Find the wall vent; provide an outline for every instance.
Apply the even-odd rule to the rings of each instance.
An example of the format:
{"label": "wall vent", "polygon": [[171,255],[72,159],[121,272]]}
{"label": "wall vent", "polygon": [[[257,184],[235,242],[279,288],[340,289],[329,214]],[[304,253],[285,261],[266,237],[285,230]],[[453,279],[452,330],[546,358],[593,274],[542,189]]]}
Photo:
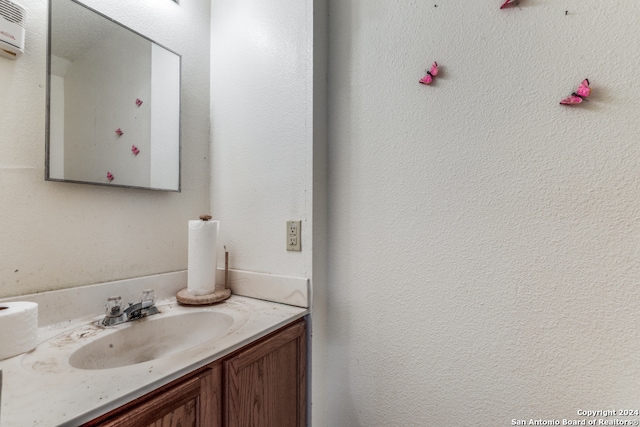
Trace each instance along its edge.
{"label": "wall vent", "polygon": [[26,19],[25,9],[19,5],[8,0],[0,0],[0,14],[6,21],[20,25],[24,28],[25,26],[25,17]]}
{"label": "wall vent", "polygon": [[25,31],[26,11],[24,7],[10,0],[0,0],[0,55],[8,58],[15,59],[19,57],[24,53],[25,37]]}

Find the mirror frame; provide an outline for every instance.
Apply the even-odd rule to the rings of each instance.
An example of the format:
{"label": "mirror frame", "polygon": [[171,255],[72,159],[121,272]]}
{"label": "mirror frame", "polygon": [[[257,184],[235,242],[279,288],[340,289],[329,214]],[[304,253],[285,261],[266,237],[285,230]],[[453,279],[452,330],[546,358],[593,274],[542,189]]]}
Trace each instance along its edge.
{"label": "mirror frame", "polygon": [[[99,182],[54,178],[50,177],[50,131],[51,109],[51,80],[52,34],[53,2],[57,0],[49,0],[48,5],[48,27],[47,34],[46,67],[47,71],[46,80],[46,103],[45,126],[45,181],[95,185],[109,187],[139,189],[168,192],[181,192],[182,180],[182,65],[182,55],[156,42],[150,38],[124,25],[110,17],[77,0],[68,0],[84,8],[150,42],[174,54],[178,57],[179,64],[178,87],[180,103],[178,110],[178,182],[177,189],[161,188]],[[174,0],[177,4],[179,0]]]}

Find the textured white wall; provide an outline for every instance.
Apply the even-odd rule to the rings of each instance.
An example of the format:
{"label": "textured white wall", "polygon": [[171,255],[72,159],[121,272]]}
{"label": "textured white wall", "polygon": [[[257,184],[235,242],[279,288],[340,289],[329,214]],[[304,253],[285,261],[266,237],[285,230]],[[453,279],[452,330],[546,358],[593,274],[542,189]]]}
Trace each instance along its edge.
{"label": "textured white wall", "polygon": [[44,162],[46,79],[47,0],[30,0],[22,3],[27,9],[26,54],[16,62],[0,57],[0,103],[3,107],[0,125],[0,297],[184,269],[187,262],[187,221],[209,210],[209,43],[210,5],[208,0],[187,0],[177,4],[172,1],[145,0],[133,3],[125,0],[85,0],[87,4],[182,55],[182,193],[169,193],[50,182],[44,182]]}
{"label": "textured white wall", "polygon": [[[213,0],[212,4],[211,61],[211,123],[212,157],[211,201],[213,218],[220,219],[220,240],[228,247],[231,268],[309,278],[311,266],[311,230],[312,130],[310,117],[312,113],[312,22],[306,1],[280,0],[265,2],[256,0],[236,1]],[[302,220],[302,252],[286,252],[286,220]]]}
{"label": "textured white wall", "polygon": [[[256,0],[212,0],[211,63],[211,116],[212,162],[211,201],[213,217],[221,220],[220,241],[230,252],[230,263],[233,268],[309,278],[313,289],[312,350],[312,406],[309,413],[316,425],[324,425],[326,413],[326,282],[326,190],[324,186],[326,165],[326,0],[276,0],[267,2]],[[286,220],[302,219],[302,252],[286,252]]]}
{"label": "textured white wall", "polygon": [[[329,426],[507,426],[515,418],[577,418],[577,409],[615,409],[640,407],[640,309],[640,148],[640,85],[638,80],[640,3],[635,1],[521,0],[521,8],[499,10],[501,1],[330,0],[329,5],[329,330],[328,337]],[[557,104],[588,76],[594,89],[589,103],[573,108]],[[429,87],[417,83],[434,60],[442,66],[435,84]]]}
{"label": "textured white wall", "polygon": [[327,422],[327,371],[328,367],[327,348],[327,322],[328,284],[327,280],[328,232],[329,190],[327,186],[328,167],[327,84],[328,62],[328,0],[313,0],[313,122],[313,185],[312,189],[313,211],[313,242],[311,341],[311,394],[311,425],[324,426]]}

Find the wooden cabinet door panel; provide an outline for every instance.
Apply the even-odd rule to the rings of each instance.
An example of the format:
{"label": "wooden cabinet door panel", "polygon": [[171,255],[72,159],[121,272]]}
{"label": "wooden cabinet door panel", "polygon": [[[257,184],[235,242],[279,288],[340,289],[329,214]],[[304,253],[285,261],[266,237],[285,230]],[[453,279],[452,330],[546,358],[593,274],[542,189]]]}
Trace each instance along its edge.
{"label": "wooden cabinet door panel", "polygon": [[84,425],[83,427],[143,427],[221,427],[222,423],[221,384],[221,364],[217,363],[185,380],[171,383],[149,394]]}
{"label": "wooden cabinet door panel", "polygon": [[298,322],[246,350],[242,350],[224,362],[225,382],[225,425],[229,427],[303,427],[306,422],[306,332],[304,322]]}

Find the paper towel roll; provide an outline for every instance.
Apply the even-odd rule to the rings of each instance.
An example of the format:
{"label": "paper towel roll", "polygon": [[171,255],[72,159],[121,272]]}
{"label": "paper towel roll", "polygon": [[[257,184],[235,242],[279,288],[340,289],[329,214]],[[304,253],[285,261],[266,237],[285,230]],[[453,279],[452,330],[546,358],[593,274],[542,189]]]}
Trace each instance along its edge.
{"label": "paper towel roll", "polygon": [[217,265],[217,239],[219,227],[219,221],[189,221],[188,252],[188,293],[195,296],[212,294],[215,290],[216,285],[215,280]]}
{"label": "paper towel roll", "polygon": [[38,304],[33,302],[0,302],[0,360],[6,359],[31,350],[36,347],[37,343],[38,321]]}

